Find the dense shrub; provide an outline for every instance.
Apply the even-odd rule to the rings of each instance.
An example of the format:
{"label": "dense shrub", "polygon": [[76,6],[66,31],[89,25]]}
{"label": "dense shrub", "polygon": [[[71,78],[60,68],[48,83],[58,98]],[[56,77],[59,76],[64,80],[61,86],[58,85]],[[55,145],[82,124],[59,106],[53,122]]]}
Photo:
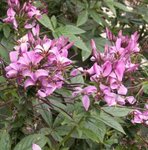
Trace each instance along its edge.
{"label": "dense shrub", "polygon": [[41,150],[82,150],[113,149],[117,150],[122,149],[131,149],[135,150],[144,149],[146,150],[148,146],[147,136],[148,116],[148,59],[147,33],[148,23],[147,0],[136,1],[104,0],[36,0],[6,0],[8,1],[1,0],[0,45],[0,139],[0,150]]}

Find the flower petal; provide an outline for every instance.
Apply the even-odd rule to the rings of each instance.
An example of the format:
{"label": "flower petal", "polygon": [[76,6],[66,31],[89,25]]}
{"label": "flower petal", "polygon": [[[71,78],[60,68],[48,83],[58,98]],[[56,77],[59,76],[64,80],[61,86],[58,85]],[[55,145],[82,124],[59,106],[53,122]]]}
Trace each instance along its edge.
{"label": "flower petal", "polygon": [[35,144],[32,145],[32,150],[41,150],[41,147],[39,145]]}
{"label": "flower petal", "polygon": [[86,95],[85,94],[82,98],[82,103],[86,111],[88,111],[90,104],[90,100],[88,96]]}

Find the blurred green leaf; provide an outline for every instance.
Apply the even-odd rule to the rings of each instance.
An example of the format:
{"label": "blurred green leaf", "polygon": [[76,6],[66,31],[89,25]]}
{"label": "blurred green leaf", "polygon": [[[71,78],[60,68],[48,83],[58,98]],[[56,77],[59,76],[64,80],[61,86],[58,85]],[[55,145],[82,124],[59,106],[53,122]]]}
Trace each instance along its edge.
{"label": "blurred green leaf", "polygon": [[34,135],[30,135],[25,137],[15,146],[14,150],[32,150],[32,144],[34,143],[38,145],[42,148],[47,142],[48,141],[47,137],[41,134],[32,134]]}
{"label": "blurred green leaf", "polygon": [[95,118],[101,121],[107,125],[125,134],[125,133],[121,125],[121,124],[118,123],[114,117],[112,117],[109,115],[103,112],[101,112],[99,117],[98,115],[96,116],[94,115]]}
{"label": "blurred green leaf", "polygon": [[66,33],[73,34],[73,35],[85,33],[85,31],[75,26],[71,25],[67,25],[63,27],[61,27],[58,29],[56,29],[63,33]]}
{"label": "blurred green leaf", "polygon": [[43,14],[41,18],[37,20],[42,24],[42,25],[54,32],[54,29],[51,22],[50,18],[45,14]]}
{"label": "blurred green leaf", "polygon": [[6,60],[7,62],[9,60],[9,56],[8,51],[1,43],[0,45],[0,56]]}
{"label": "blurred green leaf", "polygon": [[143,85],[143,89],[144,93],[148,94],[148,82],[144,82]]}
{"label": "blurred green leaf", "polygon": [[40,113],[44,120],[48,125],[50,128],[52,125],[52,115],[51,110],[50,110],[48,105],[46,104],[40,104],[40,106],[38,108],[39,113]]}
{"label": "blurred green leaf", "polygon": [[61,31],[62,35],[66,36],[67,37],[68,37],[71,42],[74,42],[74,45],[84,51],[88,51],[89,53],[89,50],[81,38],[69,33]]}
{"label": "blurred green leaf", "polygon": [[86,10],[84,10],[81,12],[80,13],[78,16],[77,22],[77,26],[80,26],[84,24],[88,19],[88,11]]}
{"label": "blurred green leaf", "polygon": [[11,31],[9,26],[8,25],[4,25],[6,26],[3,26],[3,29],[4,35],[7,39],[8,38],[10,34],[10,30]]}
{"label": "blurred green leaf", "polygon": [[90,14],[94,21],[96,21],[99,25],[104,26],[102,22],[101,16],[94,10],[92,10],[91,9]]}
{"label": "blurred green leaf", "polygon": [[5,130],[1,130],[0,133],[0,150],[11,150],[11,142],[9,133]]}
{"label": "blurred green leaf", "polygon": [[113,5],[120,9],[124,11],[131,12],[131,10],[129,10],[126,6],[121,3],[113,1]]}
{"label": "blurred green leaf", "polygon": [[134,110],[127,108],[113,107],[102,107],[103,110],[108,113],[114,116],[118,117],[122,117],[126,116],[131,112]]}
{"label": "blurred green leaf", "polygon": [[54,28],[54,30],[57,26],[57,20],[55,16],[52,16],[51,19],[52,24]]}

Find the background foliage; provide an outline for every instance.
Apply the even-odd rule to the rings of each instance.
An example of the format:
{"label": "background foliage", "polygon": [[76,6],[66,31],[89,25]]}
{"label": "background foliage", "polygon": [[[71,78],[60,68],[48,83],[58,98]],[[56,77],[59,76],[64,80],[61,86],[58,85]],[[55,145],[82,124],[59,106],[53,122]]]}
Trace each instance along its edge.
{"label": "background foliage", "polygon": [[[18,31],[14,31],[10,25],[6,24],[1,21],[0,24],[0,68],[1,66],[0,75],[0,150],[8,150],[12,149],[17,150],[31,150],[32,143],[35,143],[41,146],[43,150],[51,149],[52,150],[86,150],[109,149],[121,150],[128,149],[135,150],[144,149],[146,150],[148,146],[148,132],[147,127],[140,125],[135,125],[131,124],[127,115],[132,110],[122,107],[99,107],[95,103],[91,111],[85,112],[81,103],[81,96],[74,100],[71,97],[71,92],[66,89],[56,91],[53,96],[49,97],[46,102],[37,100],[31,96],[31,93],[24,93],[23,89],[5,79],[5,73],[4,69],[5,65],[9,63],[8,53],[13,49]],[[109,43],[104,35],[105,29],[107,26],[113,33],[117,34],[119,30],[123,30],[123,33],[129,35],[137,30],[140,35],[139,41],[141,50],[141,54],[139,56],[139,63],[147,61],[148,55],[148,30],[148,4],[147,0],[135,1],[128,0],[124,1],[120,0],[39,0],[34,2],[36,6],[42,8],[46,7],[49,15],[43,15],[42,19],[38,20],[42,25],[41,35],[46,34],[52,38],[56,38],[62,35],[69,37],[70,41],[74,41],[74,45],[70,52],[70,57],[77,63],[75,64],[85,67],[89,66],[90,63],[89,58],[91,54],[90,41],[92,38],[97,42],[97,48],[101,51],[103,51],[105,43]],[[137,99],[142,102],[148,98],[148,64],[142,65],[135,76],[134,84],[138,86],[133,89],[133,94],[136,94]],[[0,8],[1,12],[0,17],[5,18],[7,7],[5,0],[0,0]],[[72,79],[71,83],[84,83],[84,79],[81,75]]]}

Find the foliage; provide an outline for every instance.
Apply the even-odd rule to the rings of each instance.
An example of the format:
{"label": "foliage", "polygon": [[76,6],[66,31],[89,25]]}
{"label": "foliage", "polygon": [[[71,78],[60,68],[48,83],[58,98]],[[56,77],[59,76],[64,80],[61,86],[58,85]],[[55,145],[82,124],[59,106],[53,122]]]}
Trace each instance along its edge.
{"label": "foliage", "polygon": [[[147,39],[148,16],[147,7],[148,5],[147,0],[143,0],[133,3],[128,0],[124,1],[118,0],[90,0],[41,0],[33,1],[32,5],[36,6],[42,14],[38,16],[32,16],[29,18],[21,17],[15,18],[18,22],[17,29],[13,21],[5,21],[8,5],[6,1],[2,0],[0,7],[2,13],[0,17],[2,18],[0,24],[0,146],[0,150],[8,150],[12,149],[17,150],[32,150],[32,144],[37,144],[44,150],[81,150],[113,149],[117,150],[122,149],[147,149],[148,144],[147,127],[148,124],[133,124],[131,121],[134,115],[134,110],[137,109],[141,112],[145,110],[144,106],[148,101],[148,61],[147,52],[148,54]],[[132,35],[136,30],[139,34],[139,41],[140,53],[137,53],[131,58],[133,63],[139,64],[139,68],[133,73],[129,73],[122,82],[128,87],[130,95],[135,96],[137,102],[134,106],[132,104],[109,106],[102,100],[95,101],[93,91],[89,96],[90,100],[90,104],[88,108],[85,107],[83,101],[84,93],[78,95],[74,97],[75,88],[79,87],[84,90],[86,86],[97,86],[97,84],[90,80],[84,72],[94,64],[90,60],[93,47],[90,43],[91,39],[94,39],[98,51],[103,53],[105,45],[111,46],[112,42],[105,35],[106,27],[112,31],[116,36],[121,29],[124,35]],[[28,86],[25,87],[23,83],[19,84],[19,78],[9,79],[7,67],[12,63],[10,52],[16,50],[15,46],[20,44],[18,40],[28,32],[33,32],[29,29],[23,27],[31,22],[35,19],[34,33],[37,38],[33,41],[39,41],[39,35],[42,39],[46,35],[48,39],[59,39],[55,42],[60,43],[61,36],[68,37],[70,46],[66,47],[68,51],[67,55],[62,53],[59,57],[67,61],[60,64],[64,65],[56,72],[50,70],[53,65],[54,69],[60,67],[53,61],[52,63],[53,56],[50,57],[51,66],[48,68],[55,76],[59,74],[63,80],[61,84],[62,88],[56,87],[51,93],[44,97],[36,96],[40,87],[35,82],[32,87]],[[40,60],[39,68],[43,69],[45,62]],[[73,69],[76,69],[77,75],[73,78],[72,73]],[[36,29],[36,24],[40,24],[40,34]],[[24,82],[29,77],[21,74]],[[45,45],[44,40],[40,40],[40,45]],[[21,6],[26,1],[20,0]],[[14,57],[21,57],[15,53]],[[45,78],[39,81],[44,82]],[[56,82],[58,79],[52,79]],[[23,20],[27,19],[27,23]]]}

